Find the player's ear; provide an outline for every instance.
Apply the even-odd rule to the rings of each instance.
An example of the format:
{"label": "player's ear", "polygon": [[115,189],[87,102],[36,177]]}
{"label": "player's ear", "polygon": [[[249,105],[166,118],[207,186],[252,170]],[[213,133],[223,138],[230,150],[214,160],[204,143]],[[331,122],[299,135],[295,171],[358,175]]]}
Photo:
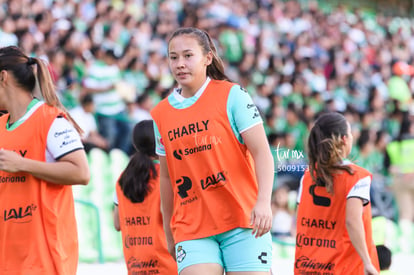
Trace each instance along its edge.
{"label": "player's ear", "polygon": [[211,51],[206,55],[206,59],[205,63],[206,67],[210,65],[212,63],[213,59],[213,54]]}

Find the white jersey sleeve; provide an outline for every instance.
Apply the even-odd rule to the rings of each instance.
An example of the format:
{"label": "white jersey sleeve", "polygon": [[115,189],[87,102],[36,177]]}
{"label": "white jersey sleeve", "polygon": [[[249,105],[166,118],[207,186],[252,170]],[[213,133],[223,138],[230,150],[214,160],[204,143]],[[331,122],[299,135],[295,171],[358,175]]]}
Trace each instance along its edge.
{"label": "white jersey sleeve", "polygon": [[[348,199],[352,197],[356,197],[362,199],[364,205],[368,204],[370,200],[370,190],[371,178],[372,177],[368,176],[367,177],[360,179],[354,186],[350,191],[347,196],[347,200]],[[300,202],[303,189],[303,176],[302,176],[299,187],[298,191],[297,200],[297,204],[301,203]]]}
{"label": "white jersey sleeve", "polygon": [[83,145],[79,134],[71,123],[66,119],[62,117],[57,117],[52,124],[49,130],[47,138],[46,157],[46,162],[53,162],[66,155],[76,150],[83,149]]}
{"label": "white jersey sleeve", "polygon": [[347,196],[347,199],[354,197],[361,198],[363,202],[364,206],[368,204],[370,200],[370,192],[371,178],[372,177],[368,176],[359,180],[350,191]]}

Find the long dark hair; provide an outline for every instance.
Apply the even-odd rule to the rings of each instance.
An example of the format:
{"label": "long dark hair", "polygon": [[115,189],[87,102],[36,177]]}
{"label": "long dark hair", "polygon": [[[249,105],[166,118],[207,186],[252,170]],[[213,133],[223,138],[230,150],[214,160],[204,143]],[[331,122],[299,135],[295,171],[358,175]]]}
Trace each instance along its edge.
{"label": "long dark hair", "polygon": [[55,87],[46,63],[41,59],[33,57],[30,57],[23,53],[21,49],[15,46],[10,46],[6,47],[0,48],[0,70],[6,70],[12,74],[21,88],[30,93],[34,92],[36,85],[36,79],[37,79],[42,97],[47,105],[55,107],[61,110],[79,133],[83,133],[81,129],[75,121],[71,117],[60,101],[56,93]]}
{"label": "long dark hair", "polygon": [[350,166],[342,164],[343,152],[344,144],[342,138],[348,134],[348,124],[344,116],[335,112],[329,112],[321,115],[315,122],[310,132],[308,143],[309,170],[313,181],[317,184],[325,187],[329,193],[333,193],[333,174],[339,170],[344,170],[353,175],[353,171]]}
{"label": "long dark hair", "polygon": [[184,28],[179,28],[171,35],[169,39],[168,44],[169,45],[172,39],[179,36],[184,35],[188,35],[192,36],[196,39],[203,50],[204,55],[211,52],[213,56],[212,63],[207,66],[207,70],[206,74],[211,78],[217,80],[225,80],[230,81],[224,72],[224,67],[222,59],[218,56],[217,50],[209,34],[205,31],[196,28],[190,27],[186,27]]}
{"label": "long dark hair", "polygon": [[149,181],[157,177],[157,171],[153,160],[156,156],[155,149],[155,143],[153,121],[151,120],[143,120],[135,125],[133,132],[133,143],[136,153],[131,158],[127,166],[123,172],[119,180],[119,184],[124,194],[131,202],[136,203],[143,202],[150,190]]}
{"label": "long dark hair", "polygon": [[412,122],[410,118],[410,115],[408,111],[404,111],[403,113],[402,111],[402,116],[400,128],[399,133],[397,137],[397,140],[400,141],[409,137],[412,138],[411,133]]}

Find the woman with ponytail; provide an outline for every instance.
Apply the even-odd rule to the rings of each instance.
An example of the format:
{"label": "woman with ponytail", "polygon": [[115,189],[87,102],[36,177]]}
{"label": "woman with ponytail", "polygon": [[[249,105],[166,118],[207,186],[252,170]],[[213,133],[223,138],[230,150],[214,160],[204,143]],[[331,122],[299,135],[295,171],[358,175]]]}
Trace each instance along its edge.
{"label": "woman with ponytail", "polygon": [[379,267],[376,249],[372,239],[370,193],[370,188],[372,177],[369,172],[346,159],[351,152],[353,140],[350,125],[343,115],[334,112],[322,114],[315,122],[310,132],[308,143],[309,169],[305,172],[300,185],[298,199],[296,246],[294,274],[336,274],[375,275],[379,274]]}
{"label": "woman with ponytail", "polygon": [[177,266],[172,256],[168,253],[167,246],[162,220],[160,205],[159,166],[158,159],[155,153],[155,145],[153,124],[153,120],[144,120],[135,125],[133,132],[133,146],[137,152],[131,158],[126,168],[121,175],[116,185],[116,190],[114,214],[114,221],[115,229],[122,232],[124,257],[127,265],[128,274],[177,274]]}
{"label": "woman with ponytail", "polygon": [[178,85],[170,95],[156,106],[151,113],[155,122],[156,148],[160,163],[161,208],[169,252],[176,257],[179,275],[220,275],[224,273],[231,275],[263,275],[270,274],[272,259],[272,247],[270,231],[272,218],[271,199],[274,171],[273,160],[260,115],[247,92],[237,84],[230,82],[224,71],[224,66],[208,33],[197,28],[180,28],[171,35],[168,45],[168,57],[170,69]]}
{"label": "woman with ponytail", "polygon": [[[78,263],[78,246],[76,222],[74,212],[74,203],[71,186],[76,184],[85,185],[89,182],[89,170],[86,156],[79,134],[80,129],[64,109],[57,96],[47,66],[43,60],[25,55],[18,47],[0,47],[0,108],[8,112],[0,118],[0,266],[0,273],[13,275],[22,274],[60,274],[75,275]],[[40,92],[40,98],[35,97]]]}

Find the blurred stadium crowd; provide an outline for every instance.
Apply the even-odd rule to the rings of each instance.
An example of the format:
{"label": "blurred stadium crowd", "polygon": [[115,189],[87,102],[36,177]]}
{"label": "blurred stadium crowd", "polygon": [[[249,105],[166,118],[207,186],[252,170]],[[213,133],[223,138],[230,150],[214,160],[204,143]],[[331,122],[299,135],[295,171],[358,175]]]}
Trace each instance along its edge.
{"label": "blurred stadium crowd", "polygon": [[[414,161],[407,158],[399,157],[409,169],[401,171],[387,148],[392,141],[411,140],[414,136],[414,127],[410,127],[414,116],[414,70],[412,66],[414,53],[414,23],[411,19],[387,16],[362,10],[350,10],[343,6],[333,7],[329,13],[324,12],[315,1],[310,1],[304,6],[295,1],[249,0],[151,0],[0,0],[0,47],[17,44],[28,54],[46,59],[63,103],[86,132],[83,138],[87,149],[97,147],[107,151],[117,148],[128,154],[132,153],[129,138],[132,126],[141,120],[150,118],[149,111],[172,90],[175,84],[169,70],[166,56],[168,35],[179,26],[194,26],[209,31],[225,63],[226,73],[233,81],[241,84],[251,95],[262,115],[275,160],[275,189],[286,185],[289,191],[295,191],[306,165],[306,139],[308,130],[318,113],[325,111],[343,112],[351,123],[355,142],[351,160],[373,172],[372,198],[374,215],[382,216],[395,223],[400,235],[413,239],[414,197],[407,198],[405,208],[412,208],[410,213],[398,212],[399,196],[394,187],[394,174],[406,175],[400,180],[411,186],[404,193],[413,193]],[[413,243],[403,251],[414,252]],[[290,203],[289,210],[294,209],[294,203]],[[401,225],[401,213],[405,219]]]}

